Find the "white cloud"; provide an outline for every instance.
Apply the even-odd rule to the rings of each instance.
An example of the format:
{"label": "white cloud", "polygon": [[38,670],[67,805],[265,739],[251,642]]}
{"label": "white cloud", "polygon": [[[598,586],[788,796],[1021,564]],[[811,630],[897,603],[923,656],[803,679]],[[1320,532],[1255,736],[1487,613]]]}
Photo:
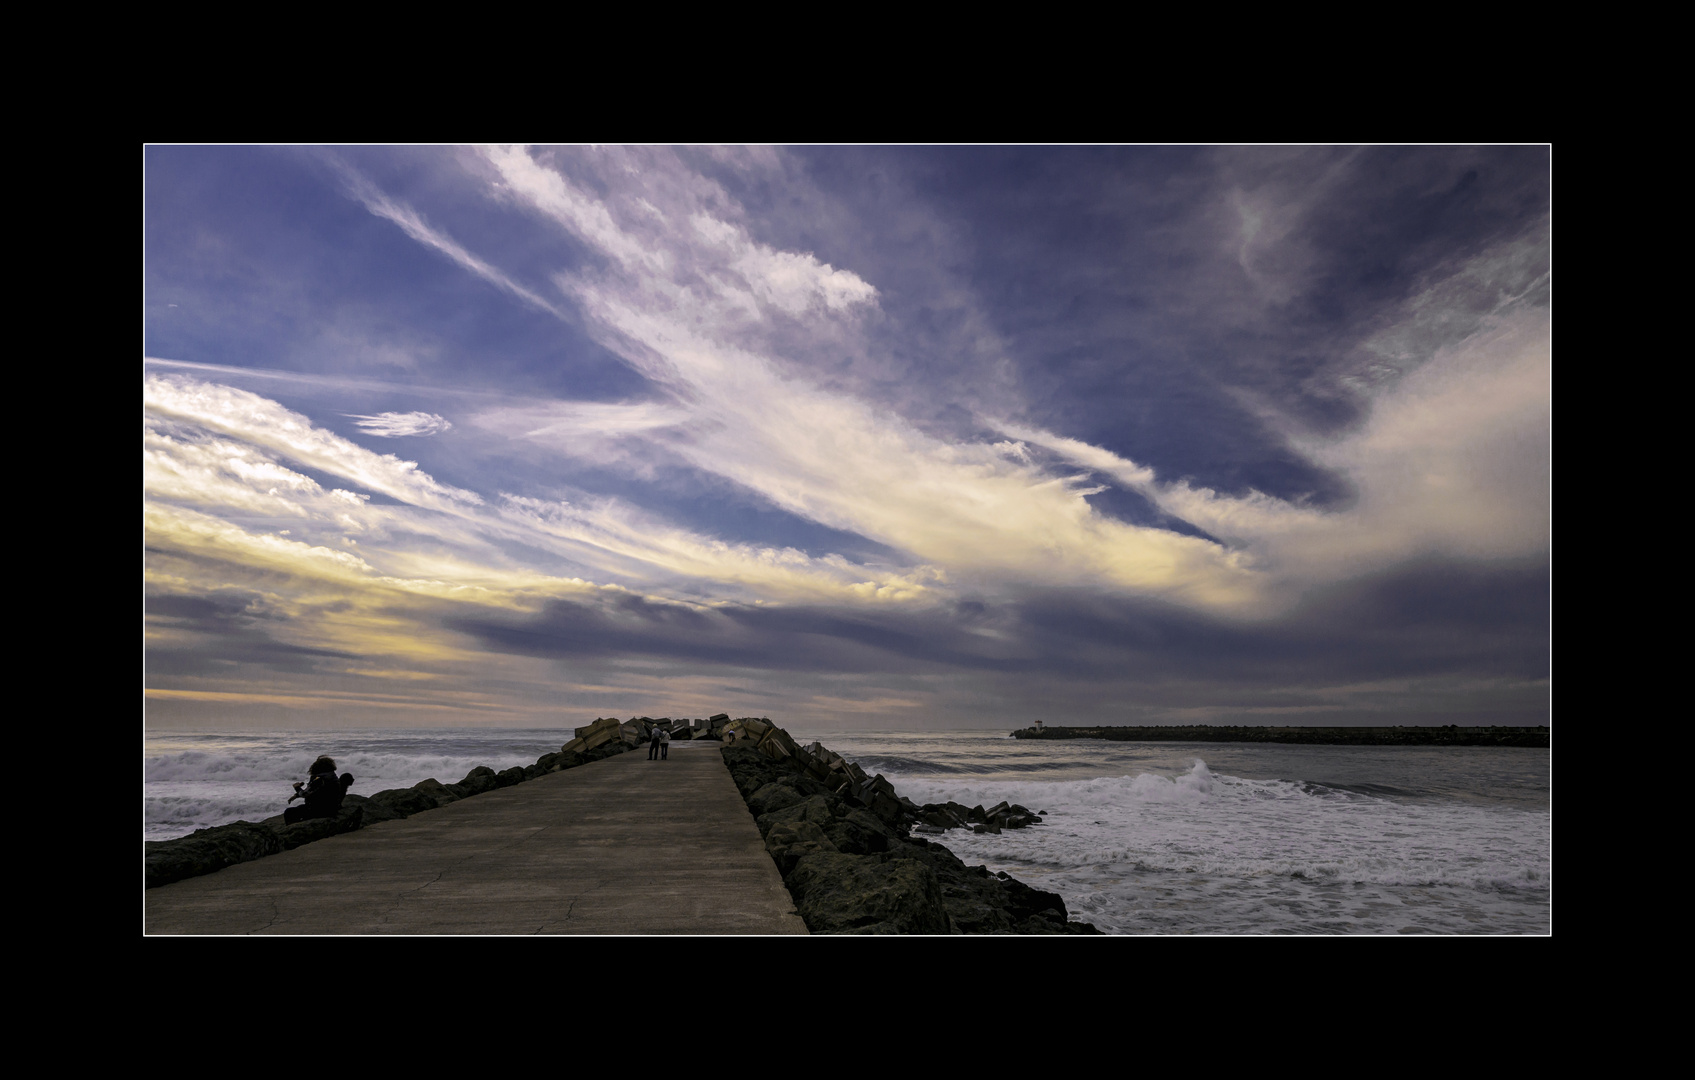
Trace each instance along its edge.
{"label": "white cloud", "polygon": [[258,453],[255,449],[229,440],[201,440],[164,430],[164,424],[144,430],[143,485],[145,495],[191,504],[226,507],[254,514],[304,517],[309,513],[304,503],[323,493],[321,487],[309,477],[285,468]]}
{"label": "white cloud", "polygon": [[818,323],[876,298],[873,286],[811,257],[774,251],[751,240],[739,226],[700,207],[725,201],[672,163],[648,160],[641,176],[644,199],[656,199],[667,220],[692,222],[690,231],[653,223],[651,212],[613,214],[522,149],[487,152],[502,177],[501,198],[521,199],[612,259],[617,271],[590,278],[560,277],[609,345],[646,374],[667,384],[695,415],[686,438],[654,438],[698,468],[724,476],[811,520],[869,537],[908,553],[914,561],[970,576],[982,583],[1093,583],[1230,606],[1250,601],[1255,586],[1235,556],[1204,540],[1100,517],[1087,503],[1078,478],[1051,476],[988,445],[957,445],[932,437],[852,396],[820,388],[763,348],[754,328],[760,302]]}
{"label": "white cloud", "polygon": [[387,438],[418,436],[431,436],[451,430],[453,425],[442,417],[435,414],[415,411],[406,413],[388,412],[372,415],[347,414],[356,421],[358,427],[374,435]]}
{"label": "white cloud", "polygon": [[353,195],[373,214],[391,221],[414,239],[436,250],[464,268],[540,310],[559,317],[561,313],[556,306],[472,254],[451,238],[427,224],[416,210],[387,196],[367,179],[338,158],[327,158],[341,175]]}
{"label": "white cloud", "polygon": [[582,506],[507,495],[505,516],[533,530],[623,557],[652,576],[656,570],[666,575],[666,583],[685,590],[704,584],[714,597],[798,601],[911,601],[931,598],[930,591],[944,579],[939,571],[929,567],[906,569],[865,567],[835,555],[815,558],[795,549],[724,542],[669,525],[615,500],[604,499]]}
{"label": "white cloud", "polygon": [[[482,152],[501,177],[495,193],[532,207],[611,259],[630,285],[651,290],[647,300],[691,308],[696,298],[716,303],[719,316],[735,322],[759,318],[759,303],[795,317],[816,310],[838,314],[876,301],[877,289],[850,271],[823,263],[810,253],[781,251],[753,239],[742,225],[719,215],[734,202],[719,188],[661,154],[638,170],[619,152],[608,157],[609,172],[618,174],[610,195],[598,199],[540,162],[525,148],[489,147]],[[567,279],[559,283],[568,290],[582,285]]]}
{"label": "white cloud", "polygon": [[1489,321],[1484,328],[1438,355],[1375,399],[1369,421],[1343,438],[1297,444],[1316,462],[1348,475],[1359,495],[1349,509],[1326,512],[1253,491],[1243,497],[1158,480],[1152,470],[1092,446],[1027,427],[1001,423],[1002,431],[1113,477],[1156,502],[1162,509],[1224,540],[1264,576],[1268,590],[1289,600],[1306,586],[1378,570],[1431,553],[1477,558],[1527,558],[1547,552],[1550,539],[1551,339],[1546,313],[1536,309],[1522,309]]}
{"label": "white cloud", "polygon": [[1016,458],[1020,463],[1028,464],[1031,460],[1028,448],[1024,442],[1003,441],[993,444],[993,448],[1011,458]]}
{"label": "white cloud", "polygon": [[290,459],[300,465],[338,475],[362,487],[410,504],[454,512],[483,501],[476,493],[441,484],[409,462],[392,455],[378,455],[341,437],[314,427],[307,418],[253,393],[178,376],[149,375],[144,382],[144,408],[158,417],[196,425],[209,431],[232,436]]}
{"label": "white cloud", "polygon": [[[815,558],[793,549],[728,543],[684,530],[611,499],[579,506],[506,496],[498,512],[488,513],[476,494],[443,487],[411,463],[373,454],[252,393],[180,378],[149,380],[146,399],[152,419],[144,444],[144,491],[166,513],[168,504],[195,507],[195,536],[216,525],[219,535],[249,538],[223,546],[237,562],[263,552],[271,563],[287,552],[295,563],[313,553],[360,544],[360,573],[383,583],[438,575],[451,585],[492,591],[486,601],[516,589],[527,593],[559,578],[531,569],[537,552],[624,582],[720,599],[880,602],[921,600],[940,578],[924,568],[867,568],[836,556]],[[663,406],[581,405],[513,411],[497,420],[540,424],[527,432],[543,441],[576,433],[647,432],[674,424],[684,415]],[[280,463],[278,457],[348,479],[400,501],[374,505],[369,493],[325,485]],[[303,538],[281,548],[251,529],[286,516]],[[515,542],[531,554],[519,563],[507,549]]]}
{"label": "white cloud", "polygon": [[[1379,396],[1370,425],[1340,442],[1302,445],[1313,460],[1354,476],[1362,498],[1349,512],[1326,513],[1254,492],[1239,498],[1159,480],[1151,468],[1065,436],[1008,423],[998,425],[1010,441],[990,445],[950,443],[866,402],[805,377],[805,356],[781,352],[761,320],[767,308],[804,322],[815,340],[839,340],[844,312],[877,301],[874,285],[805,253],[777,251],[748,235],[729,196],[667,153],[611,150],[586,160],[609,194],[598,197],[522,148],[483,151],[497,174],[496,197],[528,206],[606,257],[603,270],[555,279],[577,302],[592,334],[675,396],[668,405],[556,404],[485,410],[476,424],[597,461],[629,460],[627,447],[644,446],[745,486],[794,514],[875,540],[977,588],[1040,583],[1126,590],[1241,614],[1274,610],[1309,582],[1376,567],[1423,552],[1522,553],[1545,541],[1545,487],[1535,485],[1535,454],[1503,454],[1502,441],[1535,447],[1546,428],[1546,339],[1519,342],[1527,327],[1502,316],[1495,345],[1475,337]],[[636,517],[618,503],[549,516],[510,498],[500,517],[636,573],[639,566],[703,588],[802,589],[801,581],[833,582],[822,563],[794,553],[724,544]],[[1130,487],[1225,543],[1130,524],[1098,514],[1085,500],[1104,480]],[[1258,204],[1243,203],[1242,261],[1265,281],[1262,240],[1287,233],[1302,206],[1281,206],[1274,229]],[[1084,476],[1057,475],[1030,459],[1036,445],[1089,470]],[[1292,265],[1274,274],[1298,279]]]}
{"label": "white cloud", "polygon": [[534,206],[628,268],[664,269],[664,256],[648,250],[615,223],[607,207],[599,200],[581,191],[556,172],[541,166],[523,147],[486,147],[481,151],[499,172],[503,182],[515,197]]}
{"label": "white cloud", "polygon": [[791,315],[801,315],[816,304],[838,312],[876,299],[876,289],[852,273],[820,262],[814,255],[780,251],[753,241],[742,228],[704,213],[695,213],[689,218],[697,236],[709,246],[739,275],[751,292],[761,300]]}
{"label": "white cloud", "polygon": [[692,417],[691,412],[680,407],[654,403],[545,402],[531,405],[486,409],[473,419],[478,426],[512,436],[553,442],[563,445],[580,440],[614,438],[645,433],[686,424]]}

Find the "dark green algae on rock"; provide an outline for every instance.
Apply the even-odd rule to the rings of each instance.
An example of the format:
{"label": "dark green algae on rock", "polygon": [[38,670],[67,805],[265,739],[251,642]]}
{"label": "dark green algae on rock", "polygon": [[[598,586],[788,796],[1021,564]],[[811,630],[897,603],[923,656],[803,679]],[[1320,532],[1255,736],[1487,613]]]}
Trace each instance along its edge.
{"label": "dark green algae on rock", "polygon": [[721,751],[804,922],[814,934],[1099,934],[1093,925],[1069,920],[1062,897],[965,863],[944,846],[909,836],[919,809],[887,796],[862,799],[848,782],[835,789],[816,778],[806,764],[790,756],[774,757],[751,746],[730,746]]}

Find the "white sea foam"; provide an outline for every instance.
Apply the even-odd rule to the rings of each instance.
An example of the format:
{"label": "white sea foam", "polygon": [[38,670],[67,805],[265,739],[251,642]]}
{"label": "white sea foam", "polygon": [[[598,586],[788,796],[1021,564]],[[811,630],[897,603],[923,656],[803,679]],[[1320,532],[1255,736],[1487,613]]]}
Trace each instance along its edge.
{"label": "white sea foam", "polygon": [[1076,915],[1119,932],[1393,932],[1405,930],[1453,932],[1546,932],[1552,837],[1547,812],[1449,799],[1391,799],[1310,782],[1251,779],[1215,773],[1200,759],[1173,776],[1153,773],[1054,781],[889,775],[901,793],[919,803],[954,801],[968,806],[1009,801],[1046,814],[1042,826],[987,835],[954,830],[939,839],[969,863],[983,863],[1065,896]]}
{"label": "white sea foam", "polygon": [[155,840],[183,836],[197,829],[242,820],[257,821],[281,814],[295,781],[306,779],[308,767],[319,754],[327,753],[337,761],[338,771],[354,774],[353,794],[369,795],[384,789],[409,787],[427,778],[453,783],[477,766],[501,769],[532,764],[541,754],[557,750],[571,734],[567,731],[450,731],[436,732],[306,732],[257,735],[163,734],[150,736],[144,764],[144,839]]}

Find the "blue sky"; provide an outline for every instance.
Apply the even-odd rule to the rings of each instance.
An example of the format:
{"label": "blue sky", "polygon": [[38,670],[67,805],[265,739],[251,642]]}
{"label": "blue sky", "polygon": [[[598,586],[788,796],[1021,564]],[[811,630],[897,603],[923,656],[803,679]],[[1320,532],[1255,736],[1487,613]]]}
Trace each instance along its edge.
{"label": "blue sky", "polygon": [[339,148],[157,146],[144,150],[144,510],[147,709],[154,726],[577,725],[601,715],[759,715],[811,727],[928,728],[1055,722],[1312,724],[1545,723],[1549,707],[1551,350],[1550,157],[1547,147]]}

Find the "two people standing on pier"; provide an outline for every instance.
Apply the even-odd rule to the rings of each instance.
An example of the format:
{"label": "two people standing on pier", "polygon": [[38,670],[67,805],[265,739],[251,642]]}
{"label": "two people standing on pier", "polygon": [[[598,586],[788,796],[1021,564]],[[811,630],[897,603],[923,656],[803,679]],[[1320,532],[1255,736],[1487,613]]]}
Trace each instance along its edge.
{"label": "two people standing on pier", "polygon": [[649,760],[659,759],[663,760],[668,759],[668,744],[670,740],[668,731],[656,723],[652,728],[651,735]]}

